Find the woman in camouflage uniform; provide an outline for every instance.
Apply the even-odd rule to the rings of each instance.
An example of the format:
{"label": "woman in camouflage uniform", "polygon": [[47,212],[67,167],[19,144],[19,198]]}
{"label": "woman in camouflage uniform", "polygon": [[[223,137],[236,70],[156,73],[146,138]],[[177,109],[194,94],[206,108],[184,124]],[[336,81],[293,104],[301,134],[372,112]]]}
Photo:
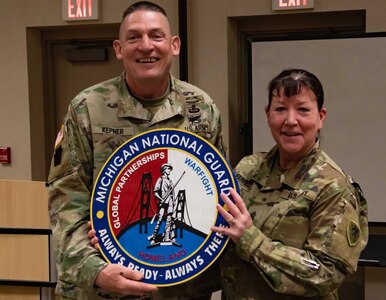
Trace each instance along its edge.
{"label": "woman in camouflage uniform", "polygon": [[240,186],[240,196],[234,191],[230,192],[235,202],[233,204],[226,195],[221,195],[228,209],[219,206],[218,210],[230,224],[229,228],[212,227],[213,230],[230,236],[233,242],[221,263],[222,271],[223,299],[230,299],[311,299],[338,299],[337,290],[344,280],[346,274],[355,272],[361,250],[365,247],[368,238],[367,219],[367,205],[359,186],[325,153],[320,149],[318,135],[326,116],[326,108],[323,107],[324,95],[321,83],[314,75],[304,70],[290,69],[282,72],[269,83],[269,101],[266,111],[269,126],[277,145],[267,153],[259,153],[243,158],[237,166],[236,171]]}

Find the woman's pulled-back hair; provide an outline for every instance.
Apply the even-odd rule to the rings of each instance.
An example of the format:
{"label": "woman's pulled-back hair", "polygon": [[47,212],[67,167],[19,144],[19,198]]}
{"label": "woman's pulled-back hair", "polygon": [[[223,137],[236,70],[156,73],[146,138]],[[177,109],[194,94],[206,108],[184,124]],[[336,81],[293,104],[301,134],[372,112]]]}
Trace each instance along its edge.
{"label": "woman's pulled-back hair", "polygon": [[280,96],[280,91],[283,87],[283,92],[286,97],[290,97],[301,93],[303,87],[307,87],[315,93],[316,97],[319,111],[322,109],[324,101],[324,93],[322,85],[318,78],[313,74],[305,70],[301,69],[284,69],[281,73],[271,80],[268,86],[269,100],[268,107],[270,107],[272,101],[272,97],[276,96]]}

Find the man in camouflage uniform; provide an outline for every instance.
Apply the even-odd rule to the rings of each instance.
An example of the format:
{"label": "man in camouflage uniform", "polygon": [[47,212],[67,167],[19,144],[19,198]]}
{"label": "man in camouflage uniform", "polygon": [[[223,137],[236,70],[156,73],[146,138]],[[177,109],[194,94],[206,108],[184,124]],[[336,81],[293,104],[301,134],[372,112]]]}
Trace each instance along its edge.
{"label": "man in camouflage uniform", "polygon": [[70,103],[68,112],[57,138],[48,181],[49,187],[49,213],[57,264],[58,278],[56,292],[64,299],[134,299],[147,292],[147,298],[160,299],[210,299],[211,292],[219,289],[220,284],[216,268],[212,268],[194,280],[174,287],[159,288],[140,282],[142,274],[118,264],[107,264],[99,252],[91,246],[87,233],[89,229],[87,223],[90,219],[90,201],[93,185],[103,165],[117,147],[135,135],[157,128],[176,128],[185,129],[198,134],[214,145],[224,154],[220,114],[212,99],[203,91],[194,86],[176,79],[169,72],[173,57],[179,54],[180,42],[179,38],[171,35],[171,29],[165,13],[158,5],[142,1],[131,6],[124,12],[118,40],[113,42],[117,58],[123,60],[124,70],[122,75],[91,87],[78,94]]}
{"label": "man in camouflage uniform", "polygon": [[[221,264],[221,276],[223,291],[223,299],[259,299],[263,300],[288,299],[338,299],[337,289],[343,282],[346,274],[356,271],[358,259],[368,240],[367,213],[367,203],[358,185],[329,157],[320,148],[316,136],[321,128],[325,114],[321,85],[315,76],[303,70],[286,70],[271,82],[270,100],[266,110],[269,123],[277,144],[269,153],[259,153],[243,158],[235,168],[240,188],[240,198],[235,191],[231,191],[235,204],[222,196],[229,210],[219,208],[220,212],[229,223],[229,228],[214,227],[213,230],[227,234],[235,242],[228,250]],[[286,168],[289,163],[293,166]]]}

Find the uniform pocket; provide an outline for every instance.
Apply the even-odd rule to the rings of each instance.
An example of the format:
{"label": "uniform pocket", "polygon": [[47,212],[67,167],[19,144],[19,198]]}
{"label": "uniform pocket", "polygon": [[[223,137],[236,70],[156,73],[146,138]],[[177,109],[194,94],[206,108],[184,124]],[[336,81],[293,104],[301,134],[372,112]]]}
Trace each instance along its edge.
{"label": "uniform pocket", "polygon": [[302,248],[306,240],[309,233],[309,220],[306,214],[307,207],[300,205],[296,201],[288,200],[277,204],[273,207],[270,215],[263,227],[262,230],[266,235],[270,237],[272,241],[278,241],[285,245],[298,248]]}

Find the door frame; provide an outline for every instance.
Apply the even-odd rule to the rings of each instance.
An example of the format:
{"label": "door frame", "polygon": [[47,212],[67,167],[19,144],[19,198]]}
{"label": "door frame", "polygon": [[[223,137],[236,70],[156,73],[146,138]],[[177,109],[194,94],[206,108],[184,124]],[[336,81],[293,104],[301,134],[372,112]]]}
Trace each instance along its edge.
{"label": "door frame", "polygon": [[365,10],[356,10],[354,11],[309,13],[301,13],[281,15],[274,15],[239,17],[228,18],[228,84],[229,106],[229,135],[233,141],[229,144],[229,160],[232,166],[236,165],[242,157],[252,154],[252,117],[252,43],[258,41],[281,41],[293,39],[335,38],[345,36],[351,36],[365,33]]}
{"label": "door frame", "polygon": [[43,68],[43,95],[44,109],[43,113],[44,117],[44,140],[41,144],[45,148],[42,152],[44,163],[46,179],[48,175],[56,137],[58,133],[55,124],[57,123],[55,102],[54,53],[53,49],[56,44],[67,44],[76,42],[81,43],[98,43],[96,44],[110,43],[117,38],[119,30],[119,23],[114,24],[85,25],[66,27],[55,27],[47,29],[42,29],[41,38],[42,42]]}

